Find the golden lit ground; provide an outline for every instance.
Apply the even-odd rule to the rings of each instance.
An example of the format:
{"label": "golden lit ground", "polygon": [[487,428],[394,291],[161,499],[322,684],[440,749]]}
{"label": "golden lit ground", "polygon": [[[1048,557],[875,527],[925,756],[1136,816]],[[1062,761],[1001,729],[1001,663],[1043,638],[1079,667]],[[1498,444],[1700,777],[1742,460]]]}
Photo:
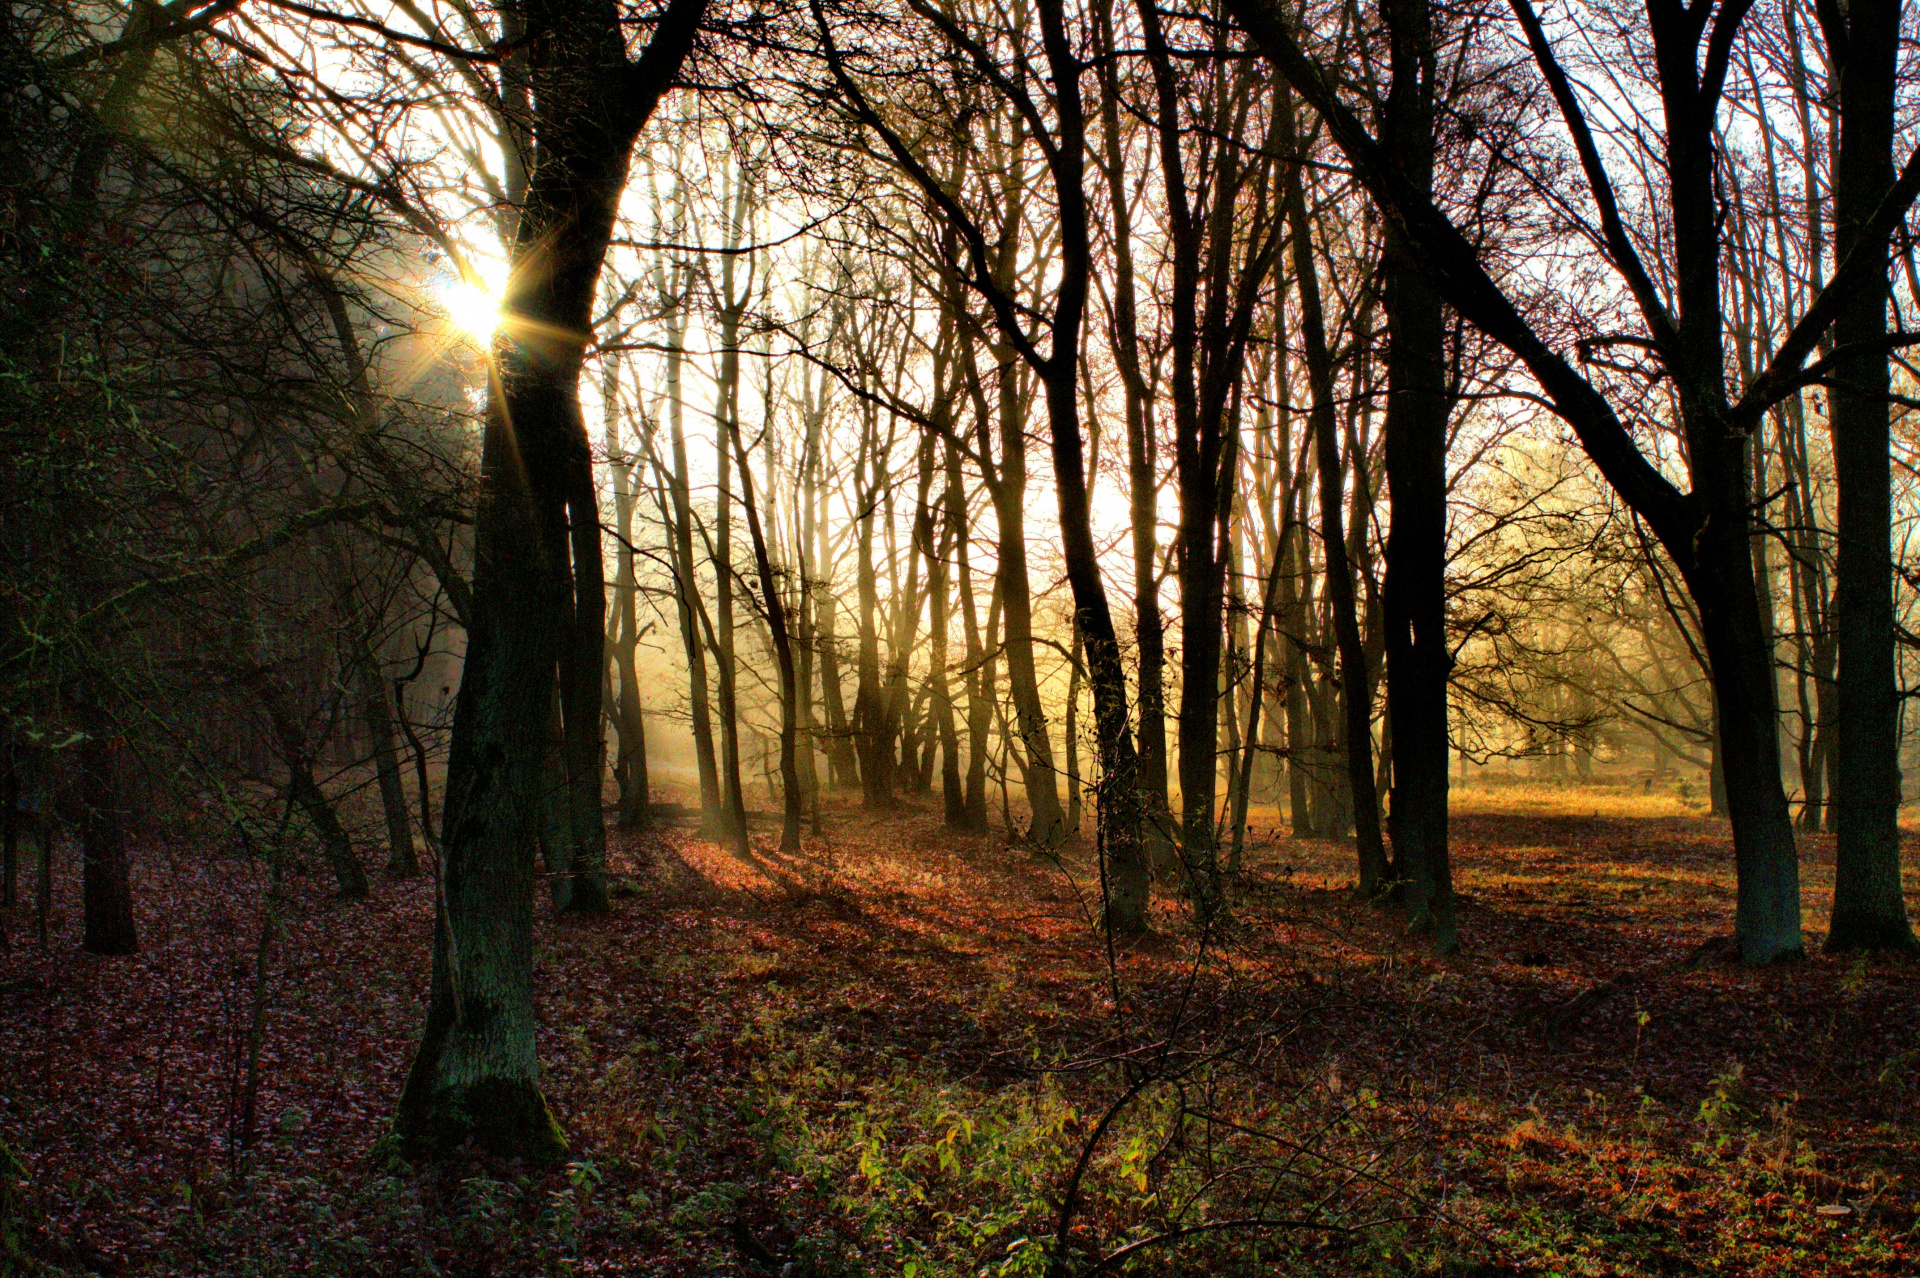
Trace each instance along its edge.
{"label": "golden lit ground", "polygon": [[[1632,797],[1559,790],[1557,805],[1529,795],[1466,796],[1452,830],[1464,952],[1435,961],[1391,913],[1351,899],[1351,846],[1279,838],[1263,812],[1231,923],[1201,940],[1174,896],[1156,901],[1157,935],[1107,952],[1092,924],[1099,884],[1085,847],[1048,861],[996,838],[954,837],[920,800],[881,814],[835,806],[800,858],[739,861],[679,827],[615,838],[624,885],[611,920],[539,920],[536,951],[547,1089],[575,1147],[573,1164],[546,1172],[477,1158],[436,1170],[394,1163],[378,1142],[417,1028],[432,897],[423,883],[382,883],[370,907],[331,902],[315,865],[275,949],[257,1143],[233,1155],[232,1065],[255,936],[249,868],[184,852],[141,860],[142,957],[74,962],[73,921],[60,919],[51,957],[24,943],[0,958],[0,1061],[0,1138],[23,1163],[10,1225],[37,1256],[69,1273],[930,1275],[1037,1274],[1056,1252],[1079,1274],[1130,1241],[1247,1209],[1249,1182],[1274,1229],[1192,1234],[1101,1272],[1247,1274],[1892,1274],[1913,1272],[1920,1096],[1920,980],[1910,962],[1824,957],[1761,971],[1681,962],[1731,925],[1732,879],[1725,826],[1691,814],[1634,812]],[[1803,856],[1808,928],[1825,921],[1832,842],[1812,837]],[[1088,1169],[1063,1233],[1060,1194],[1085,1150]],[[1131,1078],[1150,1084],[1101,1128]],[[224,1033],[182,1033],[185,1012]]]}

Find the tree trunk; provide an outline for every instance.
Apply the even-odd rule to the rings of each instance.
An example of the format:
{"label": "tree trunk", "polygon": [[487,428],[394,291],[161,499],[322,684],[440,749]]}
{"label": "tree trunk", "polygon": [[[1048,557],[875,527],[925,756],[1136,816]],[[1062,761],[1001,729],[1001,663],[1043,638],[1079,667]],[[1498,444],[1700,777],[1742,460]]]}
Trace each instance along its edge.
{"label": "tree trunk", "polygon": [[369,881],[333,805],[314,778],[310,742],[287,693],[254,652],[242,658],[250,662],[247,678],[266,710],[283,763],[288,771],[288,796],[308,819],[335,876],[339,896],[345,899],[366,899],[370,893]]}
{"label": "tree trunk", "polygon": [[1102,138],[1113,230],[1111,243],[1115,272],[1113,288],[1113,356],[1122,378],[1126,432],[1138,692],[1138,762],[1144,856],[1158,874],[1174,871],[1173,822],[1169,804],[1164,684],[1165,642],[1159,587],[1156,450],[1149,389],[1140,364],[1132,222],[1124,142],[1119,113],[1120,93],[1116,75],[1117,51],[1109,2],[1094,6],[1102,49]]}
{"label": "tree trunk", "polygon": [[1078,711],[1081,689],[1084,645],[1076,633],[1072,646],[1064,723],[1064,741],[1068,797],[1066,827],[1069,836],[1080,834],[1083,823],[1083,783],[1080,764],[1079,741],[1080,728]]}
{"label": "tree trunk", "polygon": [[422,1037],[400,1098],[394,1124],[406,1147],[440,1153],[471,1140],[492,1152],[548,1161],[565,1153],[565,1141],[539,1090],[533,1001],[532,914],[539,776],[561,639],[554,621],[572,616],[574,581],[562,556],[568,508],[583,519],[576,464],[587,453],[577,388],[599,275],[625,185],[632,143],[684,63],[704,8],[703,0],[670,0],[638,62],[628,61],[620,16],[603,0],[557,6],[538,0],[525,6],[527,28],[543,34],[529,49],[539,161],[519,221],[482,445],[480,494],[475,517],[473,620],[457,704],[448,777],[429,1004]]}
{"label": "tree trunk", "polygon": [[950,434],[941,442],[946,480],[942,500],[943,522],[939,549],[929,556],[929,580],[931,647],[929,675],[941,757],[941,785],[944,823],[951,828],[965,828],[968,823],[965,785],[961,770],[958,733],[951,690],[950,661],[950,573],[948,557],[960,541],[960,527],[967,517],[958,464],[958,454]]}
{"label": "tree trunk", "polygon": [[1304,512],[1307,485],[1303,483],[1304,457],[1296,466],[1291,429],[1292,414],[1284,308],[1277,308],[1275,340],[1280,412],[1276,463],[1285,469],[1282,487],[1286,503],[1280,514],[1275,553],[1278,587],[1277,618],[1284,693],[1283,703],[1289,826],[1293,837],[1311,837],[1316,831],[1311,800],[1309,759],[1312,748],[1312,722],[1307,693],[1312,677],[1306,646],[1311,591],[1309,549]]}
{"label": "tree trunk", "polygon": [[1264,720],[1263,711],[1268,641],[1275,618],[1285,567],[1285,540],[1276,537],[1273,546],[1272,560],[1262,589],[1260,611],[1252,645],[1251,685],[1244,742],[1231,801],[1229,875],[1238,876],[1241,871],[1248,829],[1248,817],[1254,772],[1258,758]]}
{"label": "tree trunk", "polygon": [[435,1154],[473,1138],[497,1150],[551,1160],[564,1152],[566,1144],[538,1089],[532,969],[533,854],[543,808],[539,792],[550,747],[551,706],[558,645],[551,625],[526,623],[530,617],[554,614],[553,573],[536,519],[521,447],[514,441],[531,415],[521,407],[532,377],[507,382],[488,416],[483,445],[481,498],[477,509],[473,613],[456,710],[442,824],[442,881],[437,903],[430,1002],[424,1032],[399,1103],[395,1126],[412,1149]]}
{"label": "tree trunk", "polygon": [[1017,754],[1031,815],[1027,836],[1040,847],[1051,846],[1064,836],[1064,815],[1058,799],[1057,767],[1052,753],[1050,734],[1038,688],[1025,524],[1026,483],[1025,418],[1014,385],[1010,352],[1005,354],[1001,377],[1000,417],[1001,461],[999,480],[992,491],[998,524],[1000,588],[1005,636],[1004,653],[1010,692],[1022,749]]}
{"label": "tree trunk", "polygon": [[[781,719],[779,746],[779,766],[783,797],[783,817],[779,848],[782,855],[797,855],[801,849],[801,825],[804,818],[804,801],[796,759],[799,726],[797,680],[785,606],[763,532],[746,453],[741,440],[737,414],[727,416],[725,423],[741,482],[741,499],[747,521],[780,681]],[[745,814],[740,812],[741,842],[745,843]]]}
{"label": "tree trunk", "polygon": [[859,768],[853,738],[853,731],[845,705],[837,632],[838,601],[833,590],[823,494],[816,493],[824,507],[817,523],[818,559],[822,576],[816,595],[816,627],[821,694],[826,720],[826,752],[833,781],[838,787],[849,787],[857,783]]}
{"label": "tree trunk", "polygon": [[[1299,166],[1290,166],[1284,178],[1287,215],[1291,228],[1292,255],[1311,396],[1309,429],[1314,433],[1319,480],[1321,538],[1325,560],[1325,580],[1339,652],[1346,763],[1359,861],[1359,892],[1366,897],[1376,896],[1387,884],[1388,867],[1380,829],[1372,763],[1367,664],[1361,640],[1342,516],[1344,491],[1335,413],[1331,357],[1326,341],[1318,274]],[[1295,132],[1291,102],[1281,105],[1283,146],[1292,149]],[[1362,462],[1354,458],[1356,472]]]}
{"label": "tree trunk", "polygon": [[1045,389],[1063,558],[1074,601],[1078,631],[1084,640],[1095,719],[1099,769],[1098,818],[1104,870],[1105,924],[1113,934],[1141,933],[1148,930],[1149,877],[1141,840],[1140,794],[1125,676],[1117,635],[1100,572],[1097,547],[1093,537],[1079,413],[1079,354],[1091,263],[1090,226],[1084,188],[1085,126],[1079,79],[1083,67],[1073,48],[1060,0],[1036,0],[1042,37],[1055,93],[1059,138],[1051,163],[1060,211],[1061,271],[1052,326],[1052,349],[1041,371]]}
{"label": "tree trunk", "polygon": [[1273,230],[1268,216],[1267,148],[1248,145],[1246,113],[1215,99],[1205,128],[1221,140],[1208,159],[1189,167],[1185,153],[1182,92],[1155,3],[1137,4],[1155,90],[1155,115],[1170,259],[1170,372],[1179,514],[1178,565],[1181,593],[1181,698],[1178,715],[1182,855],[1190,892],[1203,919],[1220,907],[1217,798],[1221,758],[1219,738],[1227,573],[1232,551],[1239,436],[1237,406],[1245,365],[1245,343],[1269,268]]}
{"label": "tree trunk", "polygon": [[602,387],[605,445],[612,479],[617,534],[614,633],[610,639],[610,667],[619,680],[613,704],[618,750],[615,767],[621,827],[631,829],[645,825],[649,818],[651,796],[644,717],[637,672],[638,621],[636,564],[633,543],[635,459],[620,448],[614,364],[609,360]]}
{"label": "tree trunk", "polygon": [[865,465],[871,469],[871,478],[858,493],[860,511],[856,531],[856,584],[859,607],[859,629],[855,703],[852,723],[859,766],[863,803],[870,808],[883,808],[892,802],[892,750],[886,726],[881,685],[877,613],[879,606],[877,571],[874,549],[875,514],[881,487],[887,482],[871,406],[865,414],[861,453]]}
{"label": "tree trunk", "polygon": [[604,674],[607,654],[605,581],[599,509],[590,446],[576,388],[561,455],[564,464],[565,546],[555,545],[551,561],[556,565],[569,563],[569,622],[559,657],[559,691],[563,717],[566,794],[565,811],[569,822],[571,858],[566,908],[577,913],[602,916],[610,910],[605,864],[604,780],[605,776]]}
{"label": "tree trunk", "polygon": [[[738,430],[740,373],[738,335],[748,289],[735,293],[736,254],[730,252],[722,261],[720,332],[720,366],[716,383],[716,501],[712,549],[716,591],[714,656],[717,669],[717,696],[721,730],[720,751],[721,822],[708,831],[711,836],[731,842],[736,852],[743,855],[749,851],[740,741],[734,593],[732,462],[731,434]],[[722,201],[730,206],[727,237],[729,249],[737,249],[743,236],[749,184],[749,176],[741,166],[735,174],[736,188]]]}
{"label": "tree trunk", "polygon": [[930,498],[933,469],[932,435],[923,433],[920,442],[914,512],[907,551],[908,569],[904,589],[895,582],[889,592],[893,613],[889,645],[888,685],[886,699],[890,739],[898,738],[900,751],[895,773],[904,794],[923,794],[930,779],[918,760],[919,716],[909,674],[921,605],[920,565],[932,556],[932,506]]}
{"label": "tree trunk", "polygon": [[670,301],[664,320],[666,331],[665,375],[673,471],[668,480],[673,505],[673,555],[677,611],[688,674],[689,717],[695,750],[703,828],[712,828],[723,821],[718,766],[711,721],[711,708],[705,644],[702,637],[693,541],[690,474],[683,424],[682,366],[685,326],[683,284]]}
{"label": "tree trunk", "polygon": [[541,817],[537,848],[551,903],[556,912],[566,912],[572,907],[577,829],[574,818],[568,765],[566,729],[559,688],[556,683],[549,716],[548,747],[542,762],[540,789]]}
{"label": "tree trunk", "polygon": [[[1446,627],[1446,455],[1451,404],[1447,382],[1445,322],[1441,300],[1421,273],[1418,253],[1389,218],[1386,229],[1384,297],[1388,328],[1387,406],[1384,443],[1391,510],[1383,604],[1387,673],[1387,711],[1393,745],[1390,825],[1397,873],[1405,882],[1404,898],[1410,926],[1429,937],[1437,954],[1458,949],[1448,841],[1448,766],[1447,697],[1452,658]],[[1386,11],[1391,37],[1392,85],[1385,112],[1386,146],[1404,181],[1424,195],[1432,189],[1434,161],[1434,47],[1429,0],[1388,0]]]}
{"label": "tree trunk", "polygon": [[[84,816],[81,833],[82,855],[83,947],[89,954],[128,955],[139,950],[132,903],[123,811],[125,743],[105,710],[91,701],[82,709],[86,738],[80,748]],[[43,845],[49,839],[43,830]]]}
{"label": "tree trunk", "polygon": [[812,366],[802,366],[802,401],[806,428],[798,490],[794,504],[793,533],[799,575],[797,608],[793,617],[800,739],[798,759],[804,795],[818,825],[820,784],[816,754],[818,727],[814,710],[814,683],[817,654],[817,593],[822,587],[814,551],[818,507],[815,493],[820,456],[824,406],[816,400],[810,382]]}
{"label": "tree trunk", "polygon": [[[1900,691],[1896,673],[1892,578],[1889,362],[1886,354],[1888,282],[1884,269],[1849,297],[1833,328],[1837,348],[1859,347],[1861,353],[1840,359],[1833,373],[1830,417],[1837,499],[1834,611],[1838,646],[1836,774],[1833,793],[1836,840],[1835,885],[1827,949],[1840,952],[1920,948],[1909,925],[1901,876],[1899,736]],[[1820,6],[1829,53],[1838,75],[1839,135],[1833,166],[1835,249],[1843,256],[1855,248],[1894,179],[1892,146],[1901,8],[1900,0],[1853,0],[1847,7]],[[1873,245],[1883,263],[1887,245]]]}
{"label": "tree trunk", "polygon": [[359,675],[360,697],[372,742],[377,782],[388,834],[389,854],[386,870],[391,875],[410,877],[418,873],[420,868],[413,842],[412,831],[401,774],[397,734],[385,683],[380,674],[374,654],[370,651],[362,655]]}
{"label": "tree trunk", "polygon": [[[968,659],[966,716],[968,739],[964,805],[964,828],[982,834],[989,832],[990,821],[986,789],[986,772],[997,680],[994,655],[997,650],[1000,598],[997,582],[991,592],[984,631],[978,622],[973,576],[968,551],[968,532],[964,519],[956,535],[956,554]],[[949,490],[959,486],[958,450],[949,450]]]}

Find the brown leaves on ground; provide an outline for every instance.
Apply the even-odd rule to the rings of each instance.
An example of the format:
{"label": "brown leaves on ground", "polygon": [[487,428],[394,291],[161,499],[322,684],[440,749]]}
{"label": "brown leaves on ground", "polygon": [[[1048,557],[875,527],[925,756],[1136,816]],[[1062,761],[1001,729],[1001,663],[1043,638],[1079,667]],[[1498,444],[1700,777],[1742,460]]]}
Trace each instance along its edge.
{"label": "brown leaves on ground", "polygon": [[[1112,1070],[1049,1075],[1035,1065],[1096,1058],[1162,1024],[1175,1000],[1230,989],[1287,1008],[1272,1073],[1342,1109],[1345,1139],[1388,1151],[1406,1221],[1353,1236],[1302,1230],[1274,1242],[1248,1272],[1427,1272],[1881,1274],[1910,1272],[1920,1165],[1913,1125],[1920,1093],[1920,973],[1907,961],[1825,958],[1764,970],[1685,960],[1731,925],[1732,877],[1725,827],[1696,818],[1489,813],[1453,825],[1464,953],[1438,961],[1387,911],[1352,899],[1348,848],[1268,836],[1256,840],[1244,889],[1205,957],[1177,899],[1156,902],[1158,936],[1120,950],[1111,983],[1096,933],[1097,875],[1078,846],[1055,862],[941,828],[937,812],[905,805],[886,814],[839,808],[800,859],[743,862],[675,827],[614,839],[622,889],[610,920],[539,919],[536,949],[546,1087],[577,1151],[568,1167],[542,1171],[476,1160],[420,1170],[396,1163],[381,1142],[423,1004],[432,895],[424,881],[380,883],[370,904],[331,901],[317,863],[284,904],[267,966],[265,1033],[252,1144],[242,1148],[246,1053],[265,891],[259,865],[191,850],[149,851],[136,862],[143,953],[123,960],[82,956],[67,879],[51,952],[39,952],[21,909],[0,967],[0,1139],[19,1159],[18,1191],[0,1195],[0,1267],[111,1274],[867,1274],[1030,1271],[1059,1190],[1049,1152],[1076,1149],[1111,1090]],[[1138,1175],[1144,1197],[1090,1204],[1073,1237],[1109,1249],[1172,1183],[1115,1142],[1101,1154],[1112,1186]],[[1805,850],[1808,925],[1825,921],[1831,842],[1810,837]]]}

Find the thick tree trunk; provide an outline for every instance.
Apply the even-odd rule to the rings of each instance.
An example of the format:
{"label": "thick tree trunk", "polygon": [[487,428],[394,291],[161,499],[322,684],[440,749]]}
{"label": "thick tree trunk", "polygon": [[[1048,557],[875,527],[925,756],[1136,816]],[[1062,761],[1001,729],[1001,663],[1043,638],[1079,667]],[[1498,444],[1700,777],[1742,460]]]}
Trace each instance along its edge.
{"label": "thick tree trunk", "polygon": [[1743,526],[1732,534],[1710,528],[1701,538],[1702,563],[1687,579],[1700,611],[1702,634],[1721,711],[1719,750],[1725,762],[1727,814],[1733,828],[1737,874],[1736,931],[1745,959],[1758,964],[1801,953],[1798,861],[1780,773],[1771,654],[1763,644]]}
{"label": "thick tree trunk", "polygon": [[540,366],[522,358],[489,415],[483,444],[481,500],[477,508],[473,616],[456,710],[442,825],[443,849],[428,1016],[395,1120],[403,1139],[419,1152],[439,1152],[472,1138],[501,1151],[552,1159],[565,1151],[565,1142],[538,1089],[531,943],[535,847],[543,810],[540,791],[550,744],[551,707],[558,646],[555,628],[536,619],[559,605],[522,458],[528,411],[553,395],[528,394]]}
{"label": "thick tree trunk", "polygon": [[1750,461],[1745,440],[1729,431],[1724,321],[1720,290],[1721,208],[1714,186],[1716,140],[1713,105],[1700,102],[1693,67],[1678,63],[1682,49],[1691,60],[1692,38],[1670,23],[1655,24],[1661,46],[1678,315],[1672,343],[1672,371],[1688,449],[1698,522],[1668,521],[1661,537],[1695,600],[1714,687],[1729,820],[1733,827],[1738,878],[1735,930],[1748,963],[1766,963],[1802,953],[1797,853],[1780,770],[1776,683],[1753,570]]}
{"label": "thick tree trunk", "polygon": [[[1453,658],[1446,629],[1446,455],[1450,409],[1446,364],[1446,328],[1441,300],[1421,272],[1418,253],[1389,219],[1386,236],[1384,289],[1388,328],[1388,395],[1384,443],[1391,512],[1383,602],[1387,676],[1387,713],[1393,748],[1390,823],[1395,863],[1411,927],[1428,935],[1436,952],[1446,954],[1458,948],[1448,840],[1448,770],[1447,693]],[[1407,184],[1423,194],[1431,192],[1435,151],[1433,110],[1434,54],[1430,0],[1389,0],[1386,9],[1392,44],[1392,87],[1385,114],[1387,148]]]}
{"label": "thick tree trunk", "polygon": [[[473,621],[457,705],[448,777],[430,997],[422,1038],[399,1101],[395,1129],[411,1150],[441,1152],[470,1140],[494,1152],[547,1161],[564,1153],[566,1143],[539,1090],[533,1000],[532,915],[539,778],[552,692],[565,638],[580,631],[554,622],[574,615],[576,582],[563,555],[569,506],[577,523],[591,516],[577,479],[587,440],[577,390],[600,272],[625,184],[632,143],[687,57],[704,6],[702,0],[671,0],[638,62],[629,62],[620,18],[605,0],[554,7],[542,0],[524,7],[528,29],[543,33],[529,51],[539,154],[519,222],[482,448],[480,497],[476,511]],[[591,662],[597,701],[600,652]]]}
{"label": "thick tree trunk", "polygon": [[[1896,675],[1892,577],[1889,364],[1884,348],[1887,332],[1887,275],[1881,269],[1869,285],[1850,295],[1833,331],[1837,347],[1861,349],[1834,369],[1830,416],[1837,487],[1835,625],[1838,638],[1837,753],[1833,798],[1836,841],[1835,886],[1827,949],[1842,952],[1917,948],[1905,906],[1898,821],[1900,691]],[[1853,0],[1850,5],[1821,7],[1829,52],[1838,74],[1839,136],[1833,168],[1835,248],[1842,256],[1854,249],[1894,179],[1892,145],[1901,8],[1900,0]],[[1885,244],[1870,246],[1885,260]]]}
{"label": "thick tree trunk", "polygon": [[548,748],[543,760],[540,787],[541,817],[537,848],[551,903],[556,912],[567,912],[572,906],[577,828],[574,818],[567,757],[567,743],[564,712],[561,706],[559,688],[556,684],[549,717]]}
{"label": "thick tree trunk", "polygon": [[[102,955],[128,955],[139,950],[133,910],[125,835],[124,788],[125,744],[105,710],[90,701],[82,712],[86,737],[80,748],[83,805],[82,850],[83,947],[87,952]],[[43,849],[48,836],[42,831]]]}
{"label": "thick tree trunk", "polygon": [[611,909],[606,880],[604,803],[605,751],[603,688],[606,657],[606,598],[600,521],[591,450],[576,391],[563,448],[566,546],[555,545],[551,561],[558,566],[569,560],[569,622],[559,657],[559,689],[563,716],[566,806],[572,856],[565,905],[571,912],[602,916]]}

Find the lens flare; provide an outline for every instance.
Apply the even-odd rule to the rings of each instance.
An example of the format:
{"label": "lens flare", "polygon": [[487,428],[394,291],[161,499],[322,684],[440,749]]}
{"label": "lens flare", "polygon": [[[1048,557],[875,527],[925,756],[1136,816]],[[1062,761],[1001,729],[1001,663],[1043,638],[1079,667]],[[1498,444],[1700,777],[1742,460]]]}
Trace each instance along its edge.
{"label": "lens flare", "polygon": [[467,280],[455,279],[438,287],[435,292],[437,306],[447,319],[473,341],[483,346],[490,343],[501,322],[500,299],[487,288]]}

